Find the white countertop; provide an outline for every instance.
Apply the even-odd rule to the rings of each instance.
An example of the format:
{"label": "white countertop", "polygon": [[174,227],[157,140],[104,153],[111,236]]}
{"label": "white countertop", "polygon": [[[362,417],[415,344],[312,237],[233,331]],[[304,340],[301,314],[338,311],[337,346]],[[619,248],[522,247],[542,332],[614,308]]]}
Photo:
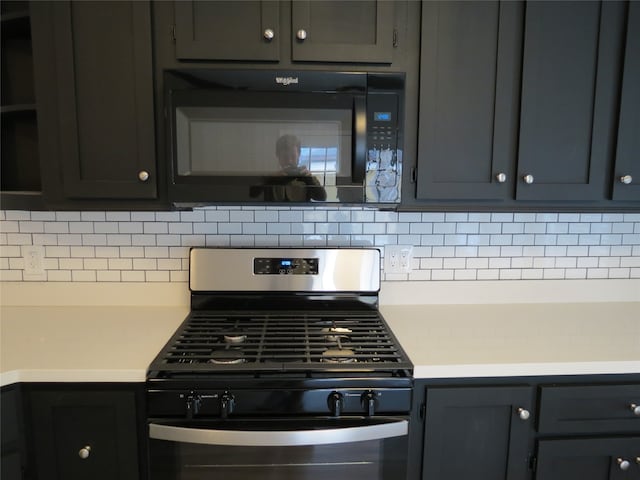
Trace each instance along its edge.
{"label": "white countertop", "polygon": [[2,306],[0,310],[0,386],[21,382],[144,382],[148,366],[187,315],[188,307],[75,306],[33,307]]}
{"label": "white countertop", "polygon": [[[476,377],[572,374],[640,373],[640,302],[599,302],[595,303],[575,303],[454,305],[382,305],[381,311],[413,363],[415,378]],[[187,306],[140,307],[130,306],[2,306],[0,310],[0,385],[25,382],[144,382],[147,367],[188,313]]]}
{"label": "white countertop", "polygon": [[640,373],[640,302],[600,302],[596,303],[580,303],[473,305],[398,305],[382,306],[381,310],[396,336],[414,364],[414,376],[418,378],[473,377]]}

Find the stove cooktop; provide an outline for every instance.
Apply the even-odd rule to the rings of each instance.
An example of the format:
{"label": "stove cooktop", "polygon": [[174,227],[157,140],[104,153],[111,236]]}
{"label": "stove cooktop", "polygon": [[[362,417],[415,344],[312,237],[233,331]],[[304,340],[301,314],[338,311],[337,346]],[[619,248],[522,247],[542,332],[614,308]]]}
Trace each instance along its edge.
{"label": "stove cooktop", "polygon": [[192,312],[151,365],[149,369],[165,376],[185,374],[229,373],[250,372],[258,375],[262,372],[320,372],[324,371],[341,372],[371,372],[398,375],[404,370],[411,369],[412,365],[378,312],[356,312],[350,311],[345,313],[307,312],[242,313]]}

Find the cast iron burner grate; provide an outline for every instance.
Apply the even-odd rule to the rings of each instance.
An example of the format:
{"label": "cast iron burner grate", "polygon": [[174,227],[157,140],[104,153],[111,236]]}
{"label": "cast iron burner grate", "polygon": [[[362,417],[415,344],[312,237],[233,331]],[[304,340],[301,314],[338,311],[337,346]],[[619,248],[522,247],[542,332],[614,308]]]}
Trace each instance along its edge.
{"label": "cast iron burner grate", "polygon": [[397,371],[412,368],[411,364],[379,314],[368,311],[361,313],[351,311],[347,313],[282,313],[266,314],[236,313],[224,314],[197,311],[190,314],[151,365],[150,370],[168,374],[194,372],[201,374],[227,372],[254,372],[347,371],[368,372]]}

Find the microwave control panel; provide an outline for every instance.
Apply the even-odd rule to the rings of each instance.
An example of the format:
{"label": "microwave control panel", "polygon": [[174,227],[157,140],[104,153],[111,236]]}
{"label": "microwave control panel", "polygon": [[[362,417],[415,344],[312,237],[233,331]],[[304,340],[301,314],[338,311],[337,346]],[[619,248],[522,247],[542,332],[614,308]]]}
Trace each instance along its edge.
{"label": "microwave control panel", "polygon": [[389,150],[393,151],[397,149],[398,115],[398,97],[394,94],[382,93],[378,94],[370,92],[367,96],[367,149],[380,151],[385,150]]}

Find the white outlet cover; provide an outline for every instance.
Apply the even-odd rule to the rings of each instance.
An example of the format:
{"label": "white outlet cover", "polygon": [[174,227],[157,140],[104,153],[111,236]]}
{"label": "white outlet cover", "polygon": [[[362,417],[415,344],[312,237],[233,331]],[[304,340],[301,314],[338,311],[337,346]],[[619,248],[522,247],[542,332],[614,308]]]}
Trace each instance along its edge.
{"label": "white outlet cover", "polygon": [[413,245],[386,245],[384,251],[384,273],[410,273],[413,253]]}
{"label": "white outlet cover", "polygon": [[24,280],[45,280],[44,261],[44,247],[39,245],[22,246],[23,262],[24,260],[23,274]]}

